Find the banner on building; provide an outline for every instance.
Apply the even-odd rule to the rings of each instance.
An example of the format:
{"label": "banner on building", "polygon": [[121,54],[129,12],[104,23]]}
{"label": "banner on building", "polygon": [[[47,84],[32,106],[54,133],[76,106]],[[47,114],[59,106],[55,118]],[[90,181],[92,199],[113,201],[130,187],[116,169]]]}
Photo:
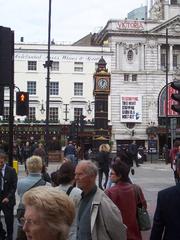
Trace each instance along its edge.
{"label": "banner on building", "polygon": [[120,113],[121,122],[129,122],[138,123],[142,122],[142,96],[140,95],[121,95],[121,115]]}

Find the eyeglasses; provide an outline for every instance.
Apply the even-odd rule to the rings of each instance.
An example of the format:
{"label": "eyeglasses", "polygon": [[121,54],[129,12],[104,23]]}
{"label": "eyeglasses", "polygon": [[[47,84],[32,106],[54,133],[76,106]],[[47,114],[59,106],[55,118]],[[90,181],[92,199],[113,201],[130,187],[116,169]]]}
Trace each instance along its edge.
{"label": "eyeglasses", "polygon": [[39,223],[34,221],[31,219],[25,219],[23,216],[20,220],[20,223],[23,227],[25,224],[29,224],[27,225],[32,226],[39,225]]}

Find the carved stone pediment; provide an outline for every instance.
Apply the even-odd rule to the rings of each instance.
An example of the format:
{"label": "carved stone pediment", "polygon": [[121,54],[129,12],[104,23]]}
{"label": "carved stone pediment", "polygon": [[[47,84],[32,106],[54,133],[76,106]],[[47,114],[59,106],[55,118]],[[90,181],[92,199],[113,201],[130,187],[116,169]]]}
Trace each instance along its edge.
{"label": "carved stone pediment", "polygon": [[174,36],[180,36],[180,15],[178,15],[173,18],[168,20],[167,21],[160,24],[156,27],[150,30],[149,32],[151,33],[155,33],[164,34],[165,36],[166,32],[166,29],[168,29],[168,34]]}

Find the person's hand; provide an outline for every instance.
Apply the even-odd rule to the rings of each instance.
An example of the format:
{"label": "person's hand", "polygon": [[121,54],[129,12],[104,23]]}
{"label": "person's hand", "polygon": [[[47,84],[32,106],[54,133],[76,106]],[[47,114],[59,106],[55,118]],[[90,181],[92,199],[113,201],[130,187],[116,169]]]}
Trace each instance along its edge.
{"label": "person's hand", "polygon": [[8,198],[4,198],[2,201],[2,203],[6,204],[10,201],[9,200]]}

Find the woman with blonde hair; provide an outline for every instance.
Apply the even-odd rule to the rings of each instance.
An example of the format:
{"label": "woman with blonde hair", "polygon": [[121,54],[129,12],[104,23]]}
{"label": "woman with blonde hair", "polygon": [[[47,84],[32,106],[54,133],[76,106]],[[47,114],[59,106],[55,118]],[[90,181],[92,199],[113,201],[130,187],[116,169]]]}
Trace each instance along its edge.
{"label": "woman with blonde hair", "polygon": [[[110,148],[109,144],[101,144],[99,147],[99,151],[97,155],[96,159],[98,163],[99,173],[99,186],[103,191],[103,186],[104,188],[105,189],[106,189],[107,181],[108,183],[109,169],[109,156]],[[105,175],[105,181],[104,183],[102,188],[102,186],[103,172]]]}
{"label": "woman with blonde hair", "polygon": [[70,198],[64,193],[52,187],[42,186],[33,188],[26,192],[23,196],[23,202],[25,206],[25,214],[22,220],[23,225],[23,229],[26,234],[28,240],[66,240],[68,236],[69,229],[73,221],[75,214],[75,210],[74,205]]}

